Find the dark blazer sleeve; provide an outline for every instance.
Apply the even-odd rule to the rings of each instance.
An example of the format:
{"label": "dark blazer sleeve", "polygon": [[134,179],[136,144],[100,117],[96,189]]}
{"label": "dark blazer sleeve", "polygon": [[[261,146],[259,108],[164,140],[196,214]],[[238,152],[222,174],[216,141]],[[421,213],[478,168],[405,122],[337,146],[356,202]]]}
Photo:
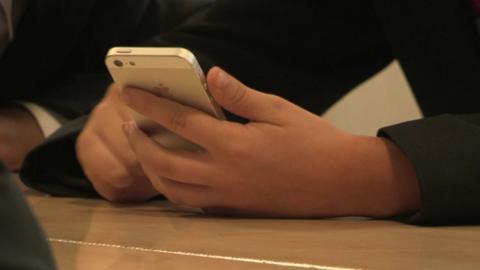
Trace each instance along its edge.
{"label": "dark blazer sleeve", "polygon": [[383,128],[378,135],[388,138],[400,147],[412,163],[416,172],[421,192],[421,207],[419,212],[410,217],[404,217],[406,221],[416,224],[423,224],[434,225],[451,224],[480,223],[480,114],[458,115],[451,115],[447,114]]}
{"label": "dark blazer sleeve", "polygon": [[86,178],[76,157],[75,146],[76,139],[88,119],[88,116],[84,116],[66,124],[59,130],[53,134],[44,142],[33,150],[26,158],[23,163],[20,173],[21,180],[28,186],[34,189],[56,196],[89,197],[98,197],[92,185]]}
{"label": "dark blazer sleeve", "polygon": [[342,4],[336,1],[294,0],[279,1],[231,0],[217,0],[213,6],[173,30],[156,37],[145,44],[153,46],[162,46],[169,45],[186,47],[193,51],[206,71],[213,65],[219,65],[237,77],[246,84],[257,89],[279,95],[313,112],[320,113],[324,111],[351,89],[386,66],[392,59],[390,48],[381,28],[370,7],[357,1],[348,1]]}
{"label": "dark blazer sleeve", "polygon": [[[351,0],[346,4],[340,4],[336,1],[296,0],[274,1],[238,0],[218,0],[210,8],[202,9],[183,23],[152,38],[145,38],[141,45],[156,46],[179,46],[188,48],[193,51],[198,58],[205,71],[214,65],[222,66],[250,86],[282,96],[314,112],[321,113],[352,88],[388,64],[392,59],[391,51],[371,8],[356,1]],[[83,122],[79,121],[67,126],[44,144],[31,153],[22,169],[22,179],[31,187],[58,195],[76,195],[89,196],[93,191],[83,176],[75,159],[73,144]]]}
{"label": "dark blazer sleeve", "polygon": [[[29,8],[16,39],[9,49],[8,56],[0,62],[0,81],[5,81],[5,86],[0,93],[0,99],[11,100],[19,99],[32,101],[53,109],[69,119],[74,119],[63,127],[30,153],[24,162],[20,175],[26,186],[54,195],[65,196],[97,197],[96,193],[89,181],[84,176],[75,154],[75,141],[87,119],[87,114],[102,97],[111,81],[104,67],[104,56],[110,47],[118,45],[129,45],[138,43],[170,29],[211,4],[212,0],[136,0],[80,1],[66,4],[62,1],[40,2],[33,0],[30,4]],[[39,52],[31,49],[30,44],[40,42],[40,39],[56,45],[51,48],[46,46],[39,58],[31,58]],[[20,78],[29,74],[33,75],[27,81]]]}
{"label": "dark blazer sleeve", "polygon": [[[43,105],[50,105],[61,114],[70,117],[81,113],[70,107],[83,107],[84,95],[83,90],[79,93],[71,92],[67,93],[68,89],[58,90],[56,86],[62,81],[69,80],[64,64],[76,43],[83,35],[86,24],[97,4],[97,0],[75,1],[68,4],[57,0],[45,1],[33,0],[28,2],[26,9],[16,30],[14,41],[8,47],[0,62],[0,80],[2,87],[0,94],[0,101],[24,100],[37,102]],[[64,95],[70,95],[77,98],[74,106],[70,106],[71,100],[62,100]],[[54,93],[61,94],[58,98]],[[101,96],[101,92],[96,95]]]}
{"label": "dark blazer sleeve", "polygon": [[437,225],[446,224],[480,223],[480,105],[478,97],[480,88],[480,35],[475,23],[471,1],[444,1],[426,0],[422,1],[408,0],[399,1],[389,0],[378,0],[373,2],[378,17],[381,22],[395,57],[399,60],[420,106],[424,114],[428,118],[381,129],[379,135],[389,138],[398,145],[408,157],[415,168],[421,191],[421,210],[405,220],[412,223]]}
{"label": "dark blazer sleeve", "polygon": [[134,44],[165,31],[182,22],[192,13],[209,5],[210,0],[87,0],[66,2],[61,0],[30,0],[21,19],[13,42],[8,47],[0,62],[0,81],[2,85],[0,93],[0,102],[16,100],[31,101],[45,106],[70,119],[86,114],[100,100],[111,80],[104,66],[104,56],[110,47]]}
{"label": "dark blazer sleeve", "polygon": [[420,1],[412,0],[397,1],[393,0],[374,0],[374,7],[394,56],[400,63],[421,108],[424,116],[434,116],[445,113],[453,113],[462,114],[479,112],[478,97],[480,82],[480,35],[472,7],[472,1],[468,0],[449,1],[425,0]]}

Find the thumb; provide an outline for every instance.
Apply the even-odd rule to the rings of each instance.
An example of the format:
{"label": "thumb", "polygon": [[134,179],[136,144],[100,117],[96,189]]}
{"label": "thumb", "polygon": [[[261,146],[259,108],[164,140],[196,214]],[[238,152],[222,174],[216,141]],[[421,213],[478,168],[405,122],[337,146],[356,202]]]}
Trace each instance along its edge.
{"label": "thumb", "polygon": [[231,112],[237,115],[248,119],[252,121],[275,123],[279,122],[280,108],[282,103],[286,103],[286,101],[276,96],[257,91],[246,86],[236,79],[218,67],[214,67],[208,72],[207,80],[210,92],[219,105]]}

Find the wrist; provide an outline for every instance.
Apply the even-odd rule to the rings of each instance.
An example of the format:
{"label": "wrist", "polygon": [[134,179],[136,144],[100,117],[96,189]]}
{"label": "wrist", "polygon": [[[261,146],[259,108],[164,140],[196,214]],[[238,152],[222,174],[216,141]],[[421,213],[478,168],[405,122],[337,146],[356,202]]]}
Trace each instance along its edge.
{"label": "wrist", "polygon": [[361,136],[353,136],[351,140],[351,152],[350,162],[351,172],[350,176],[354,178],[359,187],[355,190],[364,194],[356,194],[353,196],[359,199],[356,204],[359,208],[356,210],[362,215],[374,217],[389,217],[397,215],[412,213],[419,209],[420,201],[420,193],[417,179],[413,165],[401,150],[392,142],[384,138]]}

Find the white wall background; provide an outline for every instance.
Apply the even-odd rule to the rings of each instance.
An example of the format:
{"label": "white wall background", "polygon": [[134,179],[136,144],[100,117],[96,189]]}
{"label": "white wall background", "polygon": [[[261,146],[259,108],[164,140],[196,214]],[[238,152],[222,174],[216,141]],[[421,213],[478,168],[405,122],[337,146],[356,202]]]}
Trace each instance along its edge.
{"label": "white wall background", "polygon": [[339,101],[323,115],[328,120],[341,129],[357,134],[366,135],[375,135],[378,129],[385,126],[410,120],[421,118],[421,112],[417,104],[408,84],[398,63],[394,62],[380,73],[351,92]]}

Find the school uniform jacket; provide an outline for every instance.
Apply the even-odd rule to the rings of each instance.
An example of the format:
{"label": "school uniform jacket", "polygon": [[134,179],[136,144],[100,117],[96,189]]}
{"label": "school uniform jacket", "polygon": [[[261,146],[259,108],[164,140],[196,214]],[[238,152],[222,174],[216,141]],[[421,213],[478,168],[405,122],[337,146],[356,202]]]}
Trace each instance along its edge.
{"label": "school uniform jacket", "polygon": [[[378,133],[396,143],[412,162],[416,171],[421,191],[421,209],[404,220],[417,224],[480,223],[480,72],[480,38],[470,0],[397,0],[345,1],[289,0],[275,1],[241,0],[219,0],[212,7],[197,14],[175,29],[145,40],[141,45],[162,46],[182,46],[190,49],[196,54],[205,70],[214,65],[220,65],[251,87],[279,95],[309,110],[320,114],[350,90],[376,73],[395,59],[399,60],[426,119],[383,128]],[[79,119],[65,127],[32,153],[25,162],[22,174],[24,181],[35,188],[58,195],[90,196],[95,194],[90,183],[84,179],[74,154],[74,141],[85,119]]]}

